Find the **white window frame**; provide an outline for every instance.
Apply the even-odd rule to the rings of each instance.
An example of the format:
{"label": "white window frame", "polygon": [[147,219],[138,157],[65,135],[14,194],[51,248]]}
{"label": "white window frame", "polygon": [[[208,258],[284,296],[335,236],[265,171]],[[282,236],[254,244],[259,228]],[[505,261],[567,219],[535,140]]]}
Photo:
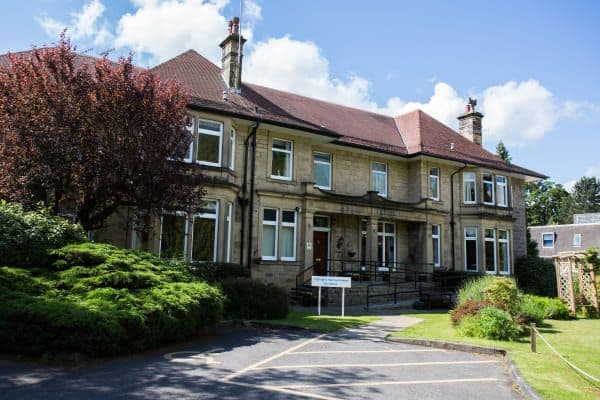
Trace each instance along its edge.
{"label": "white window frame", "polygon": [[[281,256],[280,259],[282,261],[296,261],[297,249],[296,251],[297,243],[297,212],[294,210],[281,210],[281,228],[285,227],[289,227],[293,228],[293,254],[291,257],[287,257]],[[294,216],[294,222],[292,223],[283,221],[283,212],[292,212]],[[283,229],[279,229],[279,235],[282,230]],[[279,254],[282,254],[281,248]],[[281,243],[281,240],[278,241]]]}
{"label": "white window frame", "polygon": [[[466,204],[476,204],[477,200],[477,191],[476,176],[475,172],[464,172],[463,175],[463,203]],[[467,183],[472,183],[474,190],[474,198],[473,200],[467,199]]]}
{"label": "white window frame", "polygon": [[161,254],[163,235],[163,215],[168,215],[183,216],[185,217],[184,232],[184,260],[188,260],[188,249],[189,227],[189,222],[188,213],[181,211],[175,211],[173,212],[163,212],[160,218],[160,228],[158,253],[158,257],[161,258]]}
{"label": "white window frame", "polygon": [[573,247],[581,247],[582,241],[582,234],[580,233],[575,233],[573,237]]}
{"label": "white window frame", "polygon": [[[502,190],[498,189],[496,194],[497,204],[500,207],[508,207],[508,193],[507,176],[497,175],[495,179],[497,188],[502,188]],[[500,182],[499,180],[500,178],[504,178],[504,182]],[[503,193],[503,196],[500,196],[500,193]]]}
{"label": "white window frame", "polygon": [[[464,265],[465,271],[472,272],[479,272],[479,259],[478,236],[478,227],[465,227],[463,232],[464,232],[463,236],[464,252]],[[471,270],[467,268],[467,241],[475,241],[475,249],[476,253],[475,256],[476,262],[476,266],[475,270]],[[467,229],[475,229],[475,238],[467,237],[467,236]]]}
{"label": "white window frame", "polygon": [[227,204],[226,225],[227,223],[227,242],[225,258],[225,262],[230,263],[231,261],[231,246],[232,234],[233,212],[233,205],[230,201]]}
{"label": "white window frame", "polygon": [[[495,179],[493,174],[489,173],[484,173],[482,176],[482,183],[483,187],[482,196],[483,203],[486,205],[495,205]],[[491,201],[485,201],[486,191],[486,185],[489,185],[491,188]],[[486,177],[490,177],[490,180],[487,180]]]}
{"label": "white window frame", "polygon": [[[385,191],[383,192],[378,191],[378,195],[382,197],[387,197],[388,195],[388,168],[387,163],[383,163],[375,161],[371,161],[371,190],[376,191],[375,187],[374,189],[374,184],[375,180],[373,178],[374,175],[383,175],[385,179],[384,188]],[[375,164],[383,165],[385,168],[385,172],[381,171],[377,171],[373,168]]]}
{"label": "white window frame", "polygon": [[213,258],[212,262],[216,262],[217,260],[218,241],[219,221],[219,200],[209,200],[202,200],[205,202],[215,203],[215,213],[196,213],[191,216],[191,229],[189,235],[190,247],[190,253],[189,257],[192,262],[210,262],[210,260],[194,260],[193,249],[193,236],[195,220],[199,218],[207,219],[211,219],[215,220],[215,226],[213,250]]}
{"label": "white window frame", "polygon": [[[220,167],[222,162],[223,133],[223,123],[218,121],[211,120],[198,118],[197,120],[196,139],[195,138],[196,146],[196,163],[201,165],[212,166]],[[198,142],[201,134],[215,136],[219,136],[219,148],[218,161],[217,163],[199,160],[198,159],[198,153],[199,149]],[[203,121],[211,123],[219,124],[220,128],[219,132],[214,131],[210,130],[205,130],[200,128],[200,121]]]}
{"label": "white window frame", "polygon": [[[262,216],[261,239],[261,259],[264,260],[273,261],[277,260],[279,242],[278,244],[279,228],[279,209],[275,208],[270,208],[266,207],[263,209]],[[264,238],[264,229],[263,229],[265,225],[270,226],[275,226],[274,243],[274,256],[266,256],[262,254],[262,245]],[[266,221],[264,218],[264,210],[271,210],[275,211],[275,221]]]}
{"label": "white window frame", "polygon": [[[541,238],[542,244],[542,248],[554,248],[555,246],[555,233],[553,232],[542,232]],[[552,237],[552,245],[550,246],[545,246],[544,243],[544,236],[546,235],[551,235]]]}
{"label": "white window frame", "polygon": [[[313,151],[313,171],[315,168],[315,164],[327,165],[329,168],[329,173],[328,177],[329,182],[329,186],[322,186],[315,183],[315,187],[326,190],[331,190],[332,186],[332,155],[331,153],[319,152],[315,151],[314,153]],[[329,158],[329,162],[319,161],[321,160],[316,160],[314,156],[317,154],[323,155],[327,155]]]}
{"label": "white window frame", "polygon": [[[291,181],[293,176],[293,151],[294,145],[293,141],[277,138],[272,138],[271,143],[271,164],[270,169],[271,167],[271,173],[270,177],[273,179],[277,179],[282,180]],[[273,174],[273,152],[278,152],[286,154],[290,157],[288,159],[289,167],[289,176],[281,176]],[[278,149],[273,146],[274,141],[279,141],[283,142],[290,143],[290,150]]]}
{"label": "white window frame", "polygon": [[230,132],[230,136],[229,157],[229,169],[232,171],[236,170],[235,169],[235,161],[236,141],[237,133],[235,128],[231,126]]}
{"label": "white window frame", "polygon": [[194,157],[193,146],[196,139],[195,130],[196,122],[195,124],[196,119],[194,117],[190,117],[191,119],[191,125],[187,125],[188,132],[189,130],[192,136],[192,137],[191,141],[189,145],[188,152],[189,157],[186,157],[182,160],[187,163],[192,163]]}
{"label": "white window frame", "polygon": [[[441,267],[441,225],[435,223],[432,227],[432,237],[433,259],[432,259],[434,267]],[[435,253],[437,253],[437,258],[439,262],[435,263]],[[437,235],[435,232],[437,229]]]}
{"label": "white window frame", "polygon": [[[440,199],[440,168],[438,167],[430,167],[429,170],[429,182],[430,192],[431,190],[432,184],[432,180],[435,180],[435,186],[437,194],[437,196],[432,193],[430,193],[430,197],[432,200],[439,201]],[[435,169],[436,173],[437,174],[432,174],[432,173]]]}
{"label": "white window frame", "polygon": [[[491,274],[497,274],[498,268],[498,253],[497,255],[498,247],[496,241],[497,237],[496,230],[494,229],[485,228],[484,231],[484,251],[485,263],[484,268],[486,273]],[[493,258],[494,256],[493,263],[494,269],[490,271],[487,270],[487,252],[485,246],[490,241],[493,245]],[[489,230],[493,232],[493,237],[488,238],[486,232]]]}
{"label": "white window frame", "polygon": [[[498,243],[506,243],[506,247],[507,255],[506,253],[507,266],[507,270],[505,271],[498,271],[503,275],[510,275],[511,267],[511,258],[510,231],[506,229],[500,229],[502,230],[498,230]],[[506,232],[506,239],[501,239],[500,237],[500,233],[501,231]],[[498,249],[500,249],[500,246],[498,245]],[[499,266],[497,269],[499,270]]]}

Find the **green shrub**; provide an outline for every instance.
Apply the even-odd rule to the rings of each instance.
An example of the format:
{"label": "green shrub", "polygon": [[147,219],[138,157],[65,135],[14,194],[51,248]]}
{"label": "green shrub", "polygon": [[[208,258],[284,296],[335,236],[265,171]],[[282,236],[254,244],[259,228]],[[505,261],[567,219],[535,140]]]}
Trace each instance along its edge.
{"label": "green shrub", "polygon": [[274,285],[261,283],[260,281],[247,278],[236,278],[223,281],[222,286],[227,299],[225,307],[225,316],[237,319],[279,319],[285,317],[288,312],[288,295],[285,290]]}
{"label": "green shrub", "polygon": [[546,318],[544,306],[539,302],[535,300],[535,296],[527,295],[523,295],[520,300],[516,319],[520,325],[527,325],[534,322],[539,325]]}
{"label": "green shrub", "polygon": [[221,282],[225,280],[236,278],[250,278],[250,270],[242,265],[230,263],[208,262],[204,263],[192,263],[189,268],[192,273],[200,278],[209,282]]}
{"label": "green shrub", "polygon": [[159,259],[149,254],[120,249],[104,244],[84,243],[63,247],[50,253],[54,263],[47,269],[0,268],[0,352],[30,354],[78,352],[96,356],[125,353],[186,339],[202,328],[214,323],[222,316],[225,299],[220,289],[200,280],[188,271],[185,265]]}
{"label": "green shrub", "polygon": [[516,338],[520,335],[520,331],[517,325],[513,320],[509,313],[495,307],[485,307],[479,311],[478,315],[473,317],[465,318],[459,326],[459,332],[464,335],[489,339],[494,340],[511,340]]}
{"label": "green shrub", "polygon": [[80,225],[73,224],[61,217],[53,216],[45,208],[37,211],[25,211],[20,205],[0,201],[0,251],[0,265],[5,265],[25,267],[31,267],[44,266],[47,262],[47,249],[55,249],[70,243],[85,241],[85,233]]}
{"label": "green shrub", "polygon": [[543,319],[550,319],[565,320],[572,319],[574,316],[569,312],[568,308],[561,300],[557,298],[553,298],[530,295],[523,295],[521,299],[527,302],[535,303],[537,307],[543,311]]}
{"label": "green shrub", "polygon": [[451,320],[454,325],[458,324],[465,318],[476,316],[482,308],[488,307],[492,304],[486,301],[480,301],[468,300],[459,304],[455,309],[451,311]]}
{"label": "green shrub", "polygon": [[484,300],[492,304],[498,308],[506,311],[511,315],[515,315],[516,312],[519,305],[519,292],[515,281],[512,278],[498,277],[492,281],[490,285],[484,288]]}
{"label": "green shrub", "polygon": [[526,293],[540,296],[553,297],[557,297],[556,275],[555,268],[553,263],[537,256],[529,256],[518,259],[515,264],[515,275],[519,288]]}
{"label": "green shrub", "polygon": [[480,302],[484,300],[484,290],[495,282],[496,277],[488,275],[484,275],[465,282],[458,292],[458,304],[471,300],[472,301]]}

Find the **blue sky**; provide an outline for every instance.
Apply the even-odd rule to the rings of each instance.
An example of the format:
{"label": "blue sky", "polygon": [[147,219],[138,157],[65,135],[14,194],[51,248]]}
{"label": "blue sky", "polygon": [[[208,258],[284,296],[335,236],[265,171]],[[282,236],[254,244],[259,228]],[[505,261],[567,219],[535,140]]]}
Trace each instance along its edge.
{"label": "blue sky", "polygon": [[[599,138],[600,130],[600,2],[586,1],[387,1],[245,0],[244,35],[249,38],[245,51],[244,77],[249,81],[353,106],[393,115],[419,107],[453,127],[466,97],[475,95],[484,114],[484,145],[492,151],[500,138],[507,143],[514,162],[550,175],[557,182],[567,184],[584,175],[600,176]],[[0,17],[0,52],[22,50],[56,40],[58,34],[66,25],[77,46],[95,53],[114,48],[114,55],[134,51],[138,64],[151,66],[191,47],[217,63],[219,58],[218,44],[225,34],[227,20],[239,13],[239,0],[136,0],[128,1],[90,0],[7,2]]]}

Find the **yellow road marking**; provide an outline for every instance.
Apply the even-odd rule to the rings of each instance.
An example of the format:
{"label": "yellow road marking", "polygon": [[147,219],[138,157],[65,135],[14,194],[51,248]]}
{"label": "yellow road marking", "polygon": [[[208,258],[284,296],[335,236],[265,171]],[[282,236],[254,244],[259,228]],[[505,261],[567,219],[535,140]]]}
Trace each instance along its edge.
{"label": "yellow road marking", "polygon": [[222,381],[229,381],[232,379],[244,374],[248,371],[255,369],[260,366],[272,361],[285,355],[301,348],[309,344],[319,340],[327,334],[321,334],[321,335],[303,342],[284,351],[242,369],[225,377]]}
{"label": "yellow road marking", "polygon": [[466,378],[464,379],[453,379],[431,380],[398,381],[382,381],[364,382],[342,383],[329,384],[299,385],[279,386],[279,388],[296,389],[325,388],[342,387],[380,386],[383,385],[407,385],[430,384],[466,383],[489,382],[500,381],[500,379],[494,378]]}
{"label": "yellow road marking", "polygon": [[393,363],[362,364],[329,364],[295,365],[269,366],[265,367],[260,367],[256,366],[251,369],[257,370],[280,369],[295,369],[318,368],[358,368],[381,367],[391,367],[414,366],[452,365],[479,364],[497,363],[500,361],[494,360],[487,360],[483,361],[449,361],[427,362],[415,362]]}
{"label": "yellow road marking", "polygon": [[339,398],[322,395],[309,393],[299,392],[286,387],[273,386],[267,385],[255,385],[246,383],[227,381],[221,381],[222,383],[229,384],[256,389],[262,389],[262,390],[279,392],[292,395],[310,398],[322,400],[343,400]]}

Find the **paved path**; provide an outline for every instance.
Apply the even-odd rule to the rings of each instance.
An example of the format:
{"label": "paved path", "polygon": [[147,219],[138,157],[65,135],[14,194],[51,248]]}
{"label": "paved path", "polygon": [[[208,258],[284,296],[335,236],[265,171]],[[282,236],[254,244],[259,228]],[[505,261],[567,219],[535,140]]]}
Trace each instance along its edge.
{"label": "paved path", "polygon": [[327,335],[319,335],[305,331],[238,329],[181,347],[100,362],[74,369],[45,368],[0,360],[0,398],[21,399],[98,399],[102,398],[221,399],[325,399],[514,399],[520,397],[512,390],[509,377],[500,359],[464,353],[386,342],[386,334],[417,322],[413,317],[387,316],[372,324]]}

